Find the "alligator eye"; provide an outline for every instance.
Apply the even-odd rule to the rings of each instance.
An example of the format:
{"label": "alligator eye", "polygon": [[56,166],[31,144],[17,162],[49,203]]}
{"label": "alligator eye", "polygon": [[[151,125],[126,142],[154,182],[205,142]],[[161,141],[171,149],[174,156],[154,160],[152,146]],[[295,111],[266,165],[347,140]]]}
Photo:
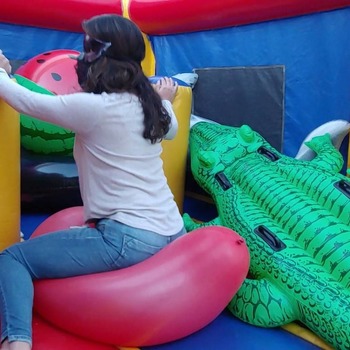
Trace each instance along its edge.
{"label": "alligator eye", "polygon": [[238,131],[240,136],[243,140],[244,141],[248,143],[252,143],[254,141],[255,137],[253,130],[247,125],[242,125],[239,129]]}
{"label": "alligator eye", "polygon": [[210,152],[200,151],[196,154],[198,154],[198,159],[202,166],[206,167],[207,168],[213,168],[216,164],[217,161],[214,153]]}

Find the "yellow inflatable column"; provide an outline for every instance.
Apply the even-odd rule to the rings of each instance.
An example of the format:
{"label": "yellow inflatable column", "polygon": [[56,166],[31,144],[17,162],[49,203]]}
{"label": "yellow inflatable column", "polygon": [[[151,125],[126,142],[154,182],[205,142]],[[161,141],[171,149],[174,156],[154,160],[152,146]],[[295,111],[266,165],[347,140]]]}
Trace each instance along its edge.
{"label": "yellow inflatable column", "polygon": [[12,244],[20,241],[20,141],[19,118],[19,114],[0,99],[0,251]]}
{"label": "yellow inflatable column", "polygon": [[[155,75],[155,68],[156,62],[151,43],[148,37],[145,33],[142,33],[145,44],[145,57],[142,63],[142,67],[144,72],[146,76],[151,76]],[[129,10],[130,0],[122,0],[122,7],[123,17],[124,17],[131,20],[129,13]]]}
{"label": "yellow inflatable column", "polygon": [[178,120],[179,128],[176,137],[172,140],[166,140],[162,141],[163,151],[162,157],[163,161],[163,168],[168,181],[168,183],[174,195],[177,204],[181,213],[183,210],[183,206],[185,187],[186,163],[188,151],[189,132],[192,98],[192,89],[189,87],[179,86],[173,105],[174,110]]}

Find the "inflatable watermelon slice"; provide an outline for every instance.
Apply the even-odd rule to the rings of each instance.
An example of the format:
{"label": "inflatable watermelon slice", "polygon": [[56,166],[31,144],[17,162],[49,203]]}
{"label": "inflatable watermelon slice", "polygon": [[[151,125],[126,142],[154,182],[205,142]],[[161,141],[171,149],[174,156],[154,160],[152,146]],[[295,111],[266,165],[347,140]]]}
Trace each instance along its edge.
{"label": "inflatable watermelon slice", "polygon": [[[27,150],[37,153],[61,155],[68,155],[72,154],[74,142],[74,133],[69,130],[53,124],[39,120],[21,113],[20,118],[21,146]],[[18,84],[25,87],[29,90],[44,94],[53,95],[53,93],[32,81],[15,73],[15,78]]]}

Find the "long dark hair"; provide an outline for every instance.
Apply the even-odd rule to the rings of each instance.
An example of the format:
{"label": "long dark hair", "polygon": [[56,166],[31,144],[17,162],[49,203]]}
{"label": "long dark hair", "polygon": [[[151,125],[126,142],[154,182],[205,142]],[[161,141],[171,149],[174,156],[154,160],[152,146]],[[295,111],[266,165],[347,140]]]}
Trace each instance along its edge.
{"label": "long dark hair", "polygon": [[142,70],[141,63],[145,56],[145,43],[141,32],[137,26],[129,19],[113,14],[106,14],[93,17],[82,24],[84,31],[92,38],[111,44],[99,58],[90,63],[83,60],[78,60],[76,68],[79,82],[84,91],[98,94],[104,92],[110,93],[117,92],[128,92],[136,95],[141,103],[144,113],[144,128],[143,137],[155,143],[163,139],[169,129],[171,119],[167,111],[162,105],[161,99]]}

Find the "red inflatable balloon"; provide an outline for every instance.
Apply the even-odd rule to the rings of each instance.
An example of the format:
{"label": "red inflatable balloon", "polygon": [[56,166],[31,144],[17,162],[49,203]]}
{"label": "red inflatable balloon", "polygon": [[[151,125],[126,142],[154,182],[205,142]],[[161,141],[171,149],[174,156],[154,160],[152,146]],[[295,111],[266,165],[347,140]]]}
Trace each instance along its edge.
{"label": "red inflatable balloon", "polygon": [[31,236],[31,238],[47,233],[56,231],[66,229],[72,226],[81,226],[84,224],[83,211],[83,206],[76,206],[74,207],[66,208],[50,216],[41,223],[35,230]]}
{"label": "red inflatable balloon", "polygon": [[33,318],[33,350],[81,350],[116,350],[115,346],[93,342],[76,336],[63,331],[51,325],[45,321],[40,317],[34,313]]}
{"label": "red inflatable balloon", "polygon": [[[233,231],[224,227],[211,226],[196,230],[180,238],[149,259],[131,267],[110,272],[60,279],[43,280],[35,282],[35,295],[34,308],[41,316],[62,329],[91,340],[124,346],[143,346],[159,344],[176,340],[195,332],[207,325],[221,313],[241,285],[248,272],[249,264],[249,253],[243,239]],[[45,230],[52,231],[82,223],[82,208],[76,207],[56,213],[39,227],[33,236],[40,234]]]}

